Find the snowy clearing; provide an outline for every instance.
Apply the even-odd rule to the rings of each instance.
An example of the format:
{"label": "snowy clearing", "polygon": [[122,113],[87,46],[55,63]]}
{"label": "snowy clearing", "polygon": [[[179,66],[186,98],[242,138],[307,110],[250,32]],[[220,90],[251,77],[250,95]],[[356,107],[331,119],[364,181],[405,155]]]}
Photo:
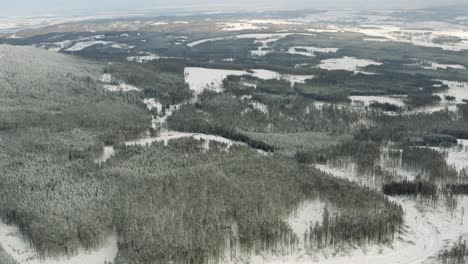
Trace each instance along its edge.
{"label": "snowy clearing", "polygon": [[100,164],[107,161],[110,158],[115,155],[115,150],[113,146],[104,146],[103,151],[100,157],[94,160],[96,161],[93,162]]}
{"label": "snowy clearing", "polygon": [[209,145],[211,141],[224,144],[226,145],[226,150],[228,150],[231,146],[236,145],[244,145],[246,144],[227,139],[223,137],[198,133],[190,133],[171,131],[162,132],[156,137],[137,139],[139,140],[125,142],[125,145],[130,146],[134,145],[145,146],[150,145],[155,142],[164,142],[164,145],[168,145],[169,141],[184,138],[192,138],[199,141],[205,141],[204,149],[209,149]]}
{"label": "snowy clearing", "polygon": [[450,148],[446,148],[436,147],[434,149],[438,150],[444,153],[445,154],[445,158],[448,165],[453,166],[459,173],[462,169],[468,171],[468,140],[458,139],[458,145]]}
{"label": "snowy clearing", "polygon": [[127,57],[127,61],[142,63],[145,63],[151,61],[160,59],[161,57],[155,54],[150,53],[146,53],[138,56],[131,56]]}
{"label": "snowy clearing", "polygon": [[416,64],[421,67],[421,68],[433,70],[444,69],[466,69],[466,67],[462,65],[458,64],[442,64],[434,62],[426,61],[421,61]]}
{"label": "snowy clearing", "polygon": [[140,89],[134,86],[121,82],[117,85],[107,84],[103,86],[104,88],[105,89],[111,92],[124,92],[137,91],[141,91]]}
{"label": "snowy clearing", "polygon": [[89,251],[82,249],[79,250],[77,255],[68,257],[66,256],[55,258],[48,258],[42,259],[38,254],[21,235],[18,227],[14,225],[8,225],[0,221],[0,244],[10,256],[11,256],[20,264],[84,264],[82,263],[91,264],[102,264],[106,262],[113,262],[118,252],[117,243],[118,239],[116,233],[112,234],[102,246],[101,248],[95,250]]}
{"label": "snowy clearing", "polygon": [[354,103],[360,103],[364,105],[365,106],[369,106],[370,104],[375,102],[385,104],[383,103],[387,103],[395,105],[400,107],[404,107],[405,105],[404,101],[404,97],[400,96],[350,96],[349,99]]}
{"label": "snowy clearing", "polygon": [[105,74],[103,74],[100,79],[101,82],[107,83],[111,83],[112,79],[112,75],[107,73]]}
{"label": "snowy clearing", "polygon": [[330,70],[343,70],[350,71],[356,73],[362,73],[366,74],[367,73],[360,70],[363,68],[371,65],[375,65],[377,66],[382,65],[382,63],[371,60],[365,59],[358,59],[358,58],[346,56],[342,58],[338,58],[322,60],[318,67],[323,69]]}
{"label": "snowy clearing", "polygon": [[112,44],[115,44],[115,42],[107,41],[83,41],[85,42],[80,42],[76,43],[71,47],[65,50],[65,51],[69,51],[71,52],[76,51],[80,51],[86,48],[91,47],[96,45],[100,45],[104,46]]}
{"label": "snowy clearing", "polygon": [[156,109],[157,112],[160,113],[162,112],[162,108],[163,108],[162,104],[155,98],[147,98],[143,100],[143,102],[147,107],[148,110],[151,110]]}
{"label": "snowy clearing", "polygon": [[456,98],[455,101],[457,103],[464,103],[462,99],[468,100],[468,83],[464,82],[450,81],[444,80],[440,80],[443,84],[448,86],[450,88],[447,90],[437,94],[443,98],[447,95],[452,96]]}
{"label": "snowy clearing", "polygon": [[244,34],[236,35],[221,37],[205,39],[200,40],[192,42],[187,44],[187,46],[192,47],[205,43],[210,42],[223,40],[234,39],[254,39],[259,42],[266,42],[271,43],[269,42],[274,42],[287,36],[296,34],[297,35],[304,35],[315,36],[315,34],[301,33],[286,33],[280,32],[282,33],[264,33]]}
{"label": "snowy clearing", "polygon": [[193,92],[197,95],[201,94],[204,90],[208,90],[216,92],[222,92],[223,90],[222,83],[225,78],[230,75],[240,76],[245,75],[249,75],[263,80],[278,79],[288,80],[293,85],[296,83],[304,83],[306,80],[315,77],[308,75],[294,75],[282,74],[273,71],[261,69],[255,69],[246,71],[238,70],[213,69],[197,67],[185,67],[185,81]]}

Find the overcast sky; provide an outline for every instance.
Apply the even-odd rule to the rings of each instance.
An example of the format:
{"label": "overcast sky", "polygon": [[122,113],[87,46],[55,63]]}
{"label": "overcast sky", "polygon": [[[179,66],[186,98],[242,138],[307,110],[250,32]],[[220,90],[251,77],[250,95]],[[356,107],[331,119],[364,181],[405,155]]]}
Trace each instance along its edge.
{"label": "overcast sky", "polygon": [[126,10],[134,12],[145,10],[156,10],[171,8],[189,8],[193,10],[200,10],[205,9],[229,11],[238,10],[259,10],[259,8],[278,9],[292,9],[338,7],[347,8],[351,7],[375,9],[376,8],[418,8],[443,5],[468,4],[467,0],[267,0],[169,0],[66,0],[0,0],[0,15],[5,16],[11,16],[39,14],[66,14],[82,12],[109,12]]}

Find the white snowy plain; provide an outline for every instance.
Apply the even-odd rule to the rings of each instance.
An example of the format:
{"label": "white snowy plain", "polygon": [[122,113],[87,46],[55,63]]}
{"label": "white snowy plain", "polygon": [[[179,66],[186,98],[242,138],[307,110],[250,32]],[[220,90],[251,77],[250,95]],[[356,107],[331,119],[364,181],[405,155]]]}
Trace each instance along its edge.
{"label": "white snowy plain", "polygon": [[360,73],[369,74],[361,70],[363,68],[372,65],[378,66],[383,64],[372,60],[364,59],[360,59],[352,57],[344,56],[346,57],[322,60],[318,67],[323,69],[330,70],[343,70],[350,71],[356,73]]}

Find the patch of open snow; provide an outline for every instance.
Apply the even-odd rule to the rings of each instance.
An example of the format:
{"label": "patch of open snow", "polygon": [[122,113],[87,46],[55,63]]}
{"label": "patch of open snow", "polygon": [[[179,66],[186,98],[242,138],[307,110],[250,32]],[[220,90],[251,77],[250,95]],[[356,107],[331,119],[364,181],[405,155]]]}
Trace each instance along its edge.
{"label": "patch of open snow", "polygon": [[211,69],[196,67],[186,67],[184,71],[185,81],[189,86],[192,91],[196,94],[201,94],[204,90],[208,90],[216,92],[223,92],[222,83],[225,78],[230,75],[234,75],[238,76],[248,74],[244,71],[236,70],[229,70]]}
{"label": "patch of open snow", "polygon": [[456,98],[454,102],[459,104],[464,103],[463,99],[468,100],[468,83],[464,82],[450,81],[444,80],[440,80],[443,84],[448,86],[450,88],[449,89],[440,93],[436,94],[440,96],[445,101],[444,97],[447,96],[452,96]]}
{"label": "patch of open snow", "polygon": [[398,96],[350,96],[349,99],[354,102],[359,102],[363,104],[365,106],[369,106],[370,104],[375,102],[380,103],[387,103],[395,105],[400,107],[404,107],[405,105],[404,101],[404,97]]}
{"label": "patch of open snow", "polygon": [[299,250],[305,250],[305,245],[304,236],[308,234],[310,229],[314,227],[317,224],[321,224],[323,220],[323,214],[326,208],[330,208],[326,203],[319,200],[313,200],[311,201],[305,201],[290,215],[286,221],[289,225],[294,233],[299,239]]}
{"label": "patch of open snow", "polygon": [[344,56],[346,57],[341,58],[337,58],[322,60],[318,67],[323,69],[330,70],[343,70],[350,71],[356,73],[367,73],[362,71],[359,69],[372,65],[382,65],[382,63],[371,60],[365,59],[359,59],[352,57]]}
{"label": "patch of open snow", "polygon": [[[411,44],[417,46],[437,48],[454,51],[460,51],[468,49],[468,31],[461,29],[453,28],[454,25],[450,24],[450,28],[442,28],[438,25],[431,29],[412,29],[419,25],[409,24],[404,27],[393,25],[367,25],[356,27],[342,27],[344,31],[360,33],[372,37],[384,38],[391,41]],[[456,37],[462,40],[458,42],[448,43],[437,43],[434,41],[440,37]],[[424,27],[430,27],[430,24],[425,23]]]}
{"label": "patch of open snow", "polygon": [[136,47],[134,46],[133,46],[125,44],[118,43],[114,43],[109,46],[116,49],[132,49]]}
{"label": "patch of open snow", "polygon": [[156,21],[158,22],[153,22],[149,24],[153,26],[158,26],[167,25],[170,23],[162,21]]}
{"label": "patch of open snow", "polygon": [[230,75],[240,76],[245,75],[249,75],[263,80],[278,79],[288,80],[293,85],[296,83],[304,83],[305,80],[313,78],[315,76],[305,75],[294,75],[282,74],[273,71],[261,69],[255,69],[247,71],[237,70],[214,69],[195,67],[186,67],[184,71],[185,81],[189,86],[190,89],[195,92],[196,95],[201,94],[204,90],[208,90],[216,92],[222,92],[223,90],[222,83],[225,78]]}
{"label": "patch of open snow", "polygon": [[458,139],[458,143],[456,147],[447,148],[435,147],[435,149],[439,150],[445,154],[446,161],[448,165],[452,166],[459,172],[463,170],[464,170],[468,171],[468,140],[466,140]]}
{"label": "patch of open snow", "polygon": [[256,101],[252,101],[251,103],[253,108],[256,110],[260,111],[267,115],[268,115],[269,112],[268,107],[268,106],[262,103]]}
{"label": "patch of open snow", "polygon": [[76,51],[80,51],[86,48],[97,45],[101,45],[103,46],[111,44],[115,44],[115,42],[107,41],[96,41],[92,40],[94,41],[87,41],[75,43],[74,46],[71,47],[65,50],[66,51],[72,51],[70,52]]}
{"label": "patch of open snow", "polygon": [[141,63],[145,63],[151,61],[160,59],[161,57],[157,55],[150,53],[145,53],[144,55],[136,56],[131,56],[127,57],[128,62],[129,61]]}
{"label": "patch of open snow", "polygon": [[209,144],[211,141],[224,144],[227,146],[226,150],[228,150],[231,146],[236,145],[245,145],[245,143],[237,142],[223,137],[198,133],[188,133],[182,132],[168,131],[166,132],[161,132],[157,137],[145,138],[132,141],[125,142],[125,145],[130,146],[134,145],[145,146],[150,145],[155,142],[163,142],[167,146],[169,141],[184,138],[192,138],[199,141],[203,140],[207,143],[204,148],[209,149]]}
{"label": "patch of open snow", "polygon": [[220,22],[216,24],[221,27],[223,31],[234,31],[251,30],[255,30],[268,29],[268,27],[264,27],[256,26],[252,24],[248,23],[240,23],[224,22]]}
{"label": "patch of open snow", "polygon": [[[256,254],[249,256],[227,259],[222,263],[245,263],[268,264],[308,264],[312,263],[329,264],[359,264],[363,263],[382,264],[421,264],[436,258],[439,252],[444,249],[449,247],[468,231],[468,217],[463,212],[468,204],[468,198],[462,198],[457,209],[452,212],[448,212],[442,207],[429,208],[421,204],[410,198],[395,198],[389,197],[390,200],[401,205],[405,214],[405,221],[403,229],[401,233],[397,235],[395,240],[391,246],[381,245],[374,245],[358,248],[351,248],[336,254],[327,249],[311,252],[299,250],[295,253],[284,256],[269,254]],[[295,232],[300,233],[307,227],[307,220],[297,223],[289,222]],[[320,210],[323,205],[312,205],[316,210]],[[308,210],[309,214],[313,210]]]}
{"label": "patch of open snow", "polygon": [[[174,104],[176,105],[171,105],[167,108],[165,110],[164,115],[155,117],[153,117],[152,124],[152,128],[156,129],[159,126],[165,125],[166,122],[168,117],[172,116],[175,111],[179,110],[182,105],[183,104]],[[159,114],[163,113],[162,112],[162,107],[160,112],[159,110],[158,113]]]}
{"label": "patch of open snow", "polygon": [[[307,56],[311,57],[315,57],[316,56],[315,53],[335,53],[340,49],[336,48],[322,48],[306,46],[295,46],[289,48],[288,53],[293,54]],[[307,51],[299,51],[296,49],[300,49],[305,50]]]}
{"label": "patch of open snow", "polygon": [[466,67],[462,65],[456,64],[442,64],[434,62],[425,61],[421,61],[417,63],[417,65],[425,69],[430,69],[434,70],[441,69],[466,69]]}
{"label": "patch of open snow", "polygon": [[[468,217],[464,212],[468,205],[468,199],[465,197],[461,197],[456,209],[450,212],[443,206],[430,206],[419,203],[409,198],[390,198],[391,200],[400,204],[403,208],[405,212],[405,225],[404,230],[392,245],[392,247],[378,246],[372,246],[362,251],[356,250],[347,255],[328,257],[319,255],[312,258],[295,258],[296,261],[277,261],[257,262],[260,263],[331,263],[335,264],[348,263],[356,263],[391,264],[395,263],[410,264],[420,264],[435,258],[440,252],[456,242],[461,235],[468,233]],[[360,182],[358,178],[349,176],[355,168],[338,170],[325,165],[317,165],[318,168],[336,176]],[[366,185],[373,185],[369,181]]]}
{"label": "patch of open snow", "polygon": [[8,254],[14,258],[19,264],[81,264],[85,263],[90,264],[102,264],[108,262],[113,262],[118,252],[117,241],[117,236],[115,233],[109,236],[106,242],[98,249],[89,251],[82,249],[79,250],[77,254],[69,257],[66,256],[54,258],[48,258],[42,259],[35,250],[21,235],[18,227],[14,225],[8,225],[0,221],[0,244]]}
{"label": "patch of open snow", "polygon": [[268,44],[276,41],[286,37],[290,35],[300,35],[315,36],[315,34],[301,33],[255,33],[251,34],[243,34],[235,35],[220,37],[204,39],[188,43],[187,46],[192,47],[205,43],[223,40],[236,39],[254,39],[256,44],[257,43],[262,43],[262,46],[267,46]]}
{"label": "patch of open snow", "polygon": [[143,102],[147,107],[148,110],[156,109],[157,112],[160,113],[162,112],[162,108],[163,108],[162,104],[155,99],[157,98],[145,98],[143,101]]}
{"label": "patch of open snow", "polygon": [[105,74],[103,74],[100,79],[101,82],[107,83],[111,83],[112,79],[112,75],[107,73]]}
{"label": "patch of open snow", "polygon": [[105,89],[112,92],[124,92],[137,91],[141,91],[140,89],[134,86],[121,82],[117,85],[108,84],[104,85],[104,89]]}
{"label": "patch of open snow", "polygon": [[291,84],[292,87],[296,83],[305,83],[306,80],[314,78],[314,76],[312,75],[300,75],[282,74],[274,71],[261,69],[253,69],[251,75],[257,78],[265,80],[280,79],[288,80]]}
{"label": "patch of open snow", "polygon": [[[73,43],[73,41],[71,40],[65,40],[65,41],[50,43],[41,43],[40,46],[41,48],[45,48],[48,50],[57,52],[65,48],[66,48],[70,47]],[[51,45],[53,45],[53,47],[48,47]]]}
{"label": "patch of open snow", "polygon": [[100,164],[107,161],[110,158],[115,155],[115,150],[113,146],[104,146],[103,151],[103,152],[99,158],[95,159],[95,161],[93,162]]}

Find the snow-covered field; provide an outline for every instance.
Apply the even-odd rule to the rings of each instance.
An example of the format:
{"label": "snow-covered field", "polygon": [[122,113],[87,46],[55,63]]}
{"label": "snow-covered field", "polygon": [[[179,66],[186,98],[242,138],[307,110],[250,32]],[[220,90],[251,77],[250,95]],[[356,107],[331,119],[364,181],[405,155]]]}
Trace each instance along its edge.
{"label": "snow-covered field", "polygon": [[438,150],[445,154],[445,158],[448,165],[453,166],[458,171],[464,170],[468,171],[468,140],[460,139],[458,139],[458,145],[450,148],[446,148],[436,147],[434,149]]}
{"label": "snow-covered field", "polygon": [[344,56],[346,57],[322,60],[318,67],[323,69],[330,70],[343,70],[350,71],[356,73],[363,73],[367,74],[367,72],[362,71],[362,68],[372,65],[382,65],[382,63],[371,60],[365,59],[360,59],[352,57]]}
{"label": "snow-covered field", "polygon": [[444,80],[440,80],[443,84],[448,86],[450,88],[447,90],[437,94],[438,95],[442,97],[443,100],[445,95],[446,96],[451,96],[455,97],[454,103],[464,103],[463,100],[468,100],[468,83],[464,82],[450,81]]}
{"label": "snow-covered field", "polygon": [[290,215],[286,221],[289,225],[294,233],[299,239],[299,244],[297,250],[301,251],[305,251],[305,243],[304,236],[309,233],[310,228],[315,226],[315,224],[321,224],[323,220],[323,214],[326,207],[330,212],[331,206],[324,202],[319,200],[310,200],[304,202]]}
{"label": "snow-covered field", "polygon": [[350,96],[349,99],[354,103],[358,104],[362,104],[365,106],[369,106],[370,104],[375,102],[385,104],[383,103],[387,103],[395,105],[400,107],[404,107],[405,105],[404,100],[405,98],[401,96]]}
{"label": "snow-covered field", "polygon": [[240,76],[245,75],[249,75],[263,80],[278,79],[283,79],[289,81],[293,85],[296,83],[304,83],[305,80],[313,78],[315,76],[305,75],[293,75],[283,74],[273,71],[261,69],[256,69],[247,71],[237,70],[213,69],[197,67],[185,67],[185,81],[189,86],[192,91],[196,94],[201,94],[204,90],[208,90],[216,92],[222,92],[223,90],[222,83],[225,78],[230,75]]}
{"label": "snow-covered field", "polygon": [[0,221],[0,244],[10,256],[11,256],[20,264],[99,264],[103,264],[107,262],[113,262],[118,252],[117,243],[117,236],[115,233],[110,235],[105,243],[98,249],[90,251],[80,249],[76,255],[70,256],[65,256],[54,258],[41,258],[35,250],[21,235],[17,226],[6,224]]}
{"label": "snow-covered field", "polygon": [[192,91],[196,94],[201,94],[204,90],[208,90],[216,92],[223,92],[222,83],[225,78],[230,75],[240,76],[248,73],[247,72],[238,70],[232,70],[212,69],[196,67],[186,67],[184,73],[185,77],[185,81],[189,86]]}

